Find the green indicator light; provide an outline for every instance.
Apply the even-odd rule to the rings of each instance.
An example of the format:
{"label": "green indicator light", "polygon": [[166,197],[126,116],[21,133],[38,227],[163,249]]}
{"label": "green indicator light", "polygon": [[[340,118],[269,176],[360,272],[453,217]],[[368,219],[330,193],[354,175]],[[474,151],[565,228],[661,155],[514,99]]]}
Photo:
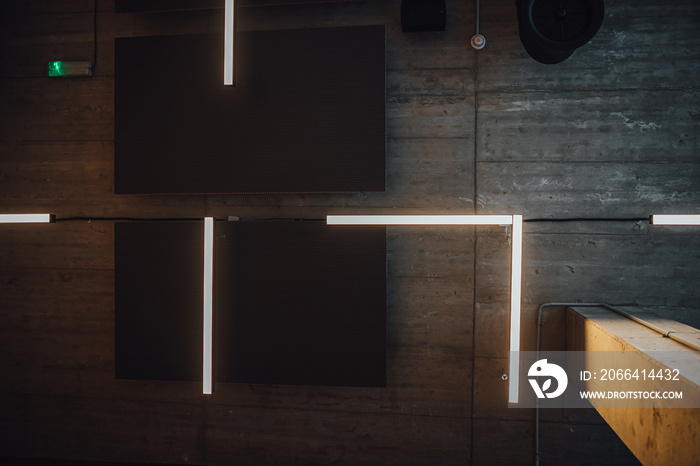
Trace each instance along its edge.
{"label": "green indicator light", "polygon": [[85,77],[92,76],[92,62],[84,61],[52,61],[48,63],[48,73],[49,77]]}
{"label": "green indicator light", "polygon": [[49,77],[60,77],[65,76],[65,73],[63,69],[63,62],[61,61],[54,61],[48,63],[48,71]]}

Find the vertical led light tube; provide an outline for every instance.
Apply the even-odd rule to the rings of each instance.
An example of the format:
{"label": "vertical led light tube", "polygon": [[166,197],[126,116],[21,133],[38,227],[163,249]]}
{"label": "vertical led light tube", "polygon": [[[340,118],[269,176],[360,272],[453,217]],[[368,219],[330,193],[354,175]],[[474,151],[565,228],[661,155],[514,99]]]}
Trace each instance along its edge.
{"label": "vertical led light tube", "polygon": [[213,316],[213,264],[214,234],[214,221],[213,217],[206,217],[204,220],[204,282],[203,323],[203,394],[212,394],[212,338]]}
{"label": "vertical led light tube", "polygon": [[518,403],[519,397],[519,366],[520,334],[521,307],[522,263],[523,224],[522,215],[513,215],[512,224],[512,250],[511,273],[511,299],[510,332],[509,373],[509,386],[508,395],[509,403]]}
{"label": "vertical led light tube", "polygon": [[234,59],[235,17],[235,4],[234,0],[225,0],[225,16],[224,39],[224,85],[234,85]]}

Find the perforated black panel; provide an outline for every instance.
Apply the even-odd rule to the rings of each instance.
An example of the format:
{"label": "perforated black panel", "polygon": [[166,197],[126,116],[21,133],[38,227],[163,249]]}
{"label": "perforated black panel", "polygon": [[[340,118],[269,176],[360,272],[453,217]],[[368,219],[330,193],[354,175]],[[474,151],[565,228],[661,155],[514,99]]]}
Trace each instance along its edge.
{"label": "perforated black panel", "polygon": [[217,271],[216,368],[218,381],[233,382],[310,385],[367,386],[386,386],[386,244],[384,227],[348,227],[311,223],[229,223],[217,226]]}
{"label": "perforated black panel", "polygon": [[166,223],[115,223],[115,373],[117,378],[130,379],[195,381],[202,380],[202,365],[203,325],[202,321],[203,285],[203,222],[170,222]]}

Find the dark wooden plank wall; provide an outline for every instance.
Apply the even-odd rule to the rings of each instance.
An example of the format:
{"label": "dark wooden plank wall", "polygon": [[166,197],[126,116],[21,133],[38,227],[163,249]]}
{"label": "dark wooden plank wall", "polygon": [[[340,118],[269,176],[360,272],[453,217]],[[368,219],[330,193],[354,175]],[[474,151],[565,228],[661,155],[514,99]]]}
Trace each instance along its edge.
{"label": "dark wooden plank wall", "polygon": [[[221,32],[222,12],[208,11],[154,15],[114,15],[112,1],[98,1],[98,64],[94,78],[73,80],[47,79],[48,60],[92,58],[92,0],[4,2],[0,7],[0,200],[2,212],[49,211],[61,216],[190,217],[215,216],[320,218],[331,213],[522,213],[527,217],[644,216],[654,212],[700,212],[698,166],[700,6],[690,0],[668,5],[654,0],[610,2],[600,35],[561,65],[547,66],[531,61],[518,41],[513,0],[482,2],[481,32],[487,37],[487,47],[477,54],[468,45],[475,28],[475,2],[449,2],[445,33],[401,34],[398,0],[254,9],[239,14],[241,30],[386,24],[387,100],[387,192],[355,195],[117,196],[113,194],[113,42],[115,36]],[[114,377],[113,232],[112,222],[96,221],[2,227],[0,238],[0,456],[38,457],[204,464],[256,463],[443,464],[533,464],[533,412],[506,408],[505,384],[509,248],[504,228],[388,228],[388,368],[386,389],[221,385],[213,397],[203,399],[197,383],[115,381]],[[550,300],[610,301],[697,308],[698,235],[629,222],[525,224],[523,342],[533,350],[537,305]],[[566,410],[543,413],[543,464],[621,464],[632,459],[596,413]],[[547,314],[544,337],[555,348],[564,325],[556,308]]]}

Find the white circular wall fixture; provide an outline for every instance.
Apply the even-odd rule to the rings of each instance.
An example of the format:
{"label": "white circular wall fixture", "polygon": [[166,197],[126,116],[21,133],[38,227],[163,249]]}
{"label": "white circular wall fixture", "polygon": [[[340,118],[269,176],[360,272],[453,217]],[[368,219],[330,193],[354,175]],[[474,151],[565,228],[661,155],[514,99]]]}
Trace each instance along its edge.
{"label": "white circular wall fixture", "polygon": [[486,40],[484,36],[480,34],[477,34],[472,37],[470,42],[472,47],[477,50],[480,50],[484,48],[486,43]]}

